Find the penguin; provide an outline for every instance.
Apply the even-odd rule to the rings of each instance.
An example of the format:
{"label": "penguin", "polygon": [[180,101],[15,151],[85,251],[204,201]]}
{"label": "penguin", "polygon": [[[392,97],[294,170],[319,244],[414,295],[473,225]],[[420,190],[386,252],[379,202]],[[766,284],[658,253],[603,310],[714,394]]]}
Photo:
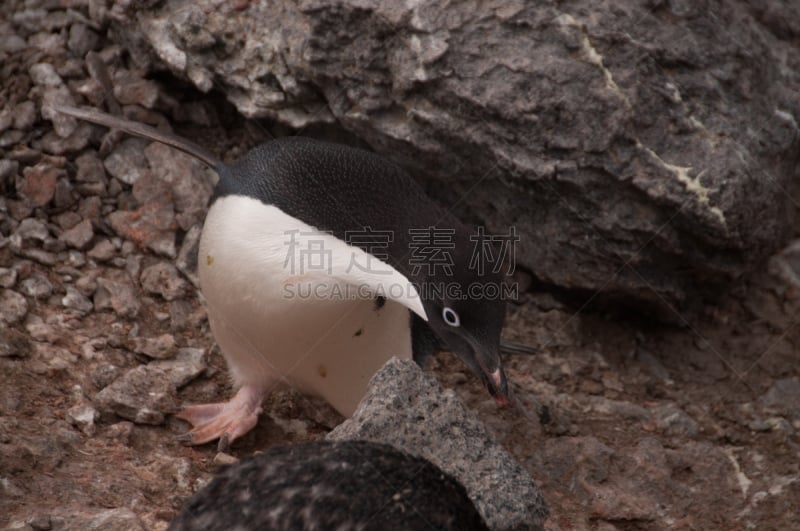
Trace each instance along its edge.
{"label": "penguin", "polygon": [[195,143],[145,125],[94,110],[57,105],[61,113],[175,147],[203,161],[219,175],[200,237],[198,260],[200,288],[206,300],[210,327],[238,390],[228,402],[188,406],[176,415],[193,426],[180,440],[190,445],[218,440],[222,449],[255,427],[264,397],[280,382],[305,393],[320,396],[346,417],[352,414],[366,390],[369,379],[390,357],[411,358],[419,362],[437,351],[451,350],[484,385],[499,404],[507,404],[509,391],[500,356],[500,341],[505,315],[505,301],[498,297],[481,297],[482,288],[504,282],[496,268],[470,268],[475,243],[473,230],[427,196],[419,184],[397,165],[367,150],[297,136],[274,139],[256,147],[233,164],[226,164]]}
{"label": "penguin", "polygon": [[226,468],[185,504],[170,525],[168,531],[218,531],[238,529],[268,529],[276,531],[330,530],[351,531],[414,531],[424,529],[447,531],[489,531],[463,485],[426,459],[406,454],[388,445],[365,441],[317,441],[293,446],[275,447],[263,453],[248,457]]}

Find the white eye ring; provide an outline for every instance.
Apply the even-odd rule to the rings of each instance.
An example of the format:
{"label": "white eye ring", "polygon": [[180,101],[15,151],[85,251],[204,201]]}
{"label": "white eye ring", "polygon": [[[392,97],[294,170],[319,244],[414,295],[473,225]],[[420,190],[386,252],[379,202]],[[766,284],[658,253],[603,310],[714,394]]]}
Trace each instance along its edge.
{"label": "white eye ring", "polygon": [[460,327],[460,319],[458,315],[452,308],[448,307],[444,307],[442,311],[442,317],[445,323],[453,327]]}

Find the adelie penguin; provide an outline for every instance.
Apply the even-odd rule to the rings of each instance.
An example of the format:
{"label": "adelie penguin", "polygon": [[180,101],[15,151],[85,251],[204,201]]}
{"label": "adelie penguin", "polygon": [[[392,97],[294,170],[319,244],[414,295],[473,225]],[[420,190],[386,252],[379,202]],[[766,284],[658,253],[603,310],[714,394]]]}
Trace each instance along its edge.
{"label": "adelie penguin", "polygon": [[[498,402],[507,402],[508,388],[499,353],[506,303],[498,297],[477,297],[487,285],[499,286],[504,278],[492,268],[471,267],[476,232],[429,198],[418,184],[399,167],[368,151],[301,137],[282,138],[259,145],[234,164],[225,164],[196,144],[156,129],[96,111],[56,106],[59,112],[173,146],[204,161],[220,175],[202,232],[198,257],[199,284],[207,302],[210,327],[239,390],[229,402],[187,407],[177,415],[194,426],[181,440],[196,445],[218,439],[223,447],[255,427],[264,396],[281,381],[305,393],[321,396],[346,417],[351,415],[365,391],[370,378],[390,357],[421,359],[438,350],[452,350],[483,383]],[[426,263],[414,250],[415,240],[432,233],[445,243],[447,263]],[[436,249],[420,250],[435,262]]]}

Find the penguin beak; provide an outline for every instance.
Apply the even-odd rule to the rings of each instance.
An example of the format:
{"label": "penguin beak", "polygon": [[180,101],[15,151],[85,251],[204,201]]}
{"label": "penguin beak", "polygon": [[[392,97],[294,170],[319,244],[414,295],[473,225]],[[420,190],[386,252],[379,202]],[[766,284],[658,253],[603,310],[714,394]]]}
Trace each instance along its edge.
{"label": "penguin beak", "polygon": [[[482,346],[469,334],[464,335],[472,351],[473,359],[479,370],[477,371],[488,391],[498,404],[505,405],[509,403],[508,388],[507,380],[500,361],[499,354],[499,349],[493,349],[488,352],[486,348]],[[487,368],[493,365],[496,367],[493,371]]]}

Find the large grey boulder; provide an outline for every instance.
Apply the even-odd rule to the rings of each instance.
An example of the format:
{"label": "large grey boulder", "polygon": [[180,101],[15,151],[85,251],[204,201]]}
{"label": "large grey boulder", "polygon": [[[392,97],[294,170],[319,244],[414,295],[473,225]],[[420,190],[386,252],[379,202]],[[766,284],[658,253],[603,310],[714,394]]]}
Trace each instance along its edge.
{"label": "large grey boulder", "polygon": [[461,483],[490,528],[497,531],[524,531],[541,529],[548,512],[547,505],[537,487],[525,470],[491,435],[474,414],[466,409],[451,390],[444,390],[433,376],[424,372],[412,361],[392,358],[371,379],[367,392],[354,415],[329,433],[327,438],[333,440],[365,440],[389,444],[413,455],[424,457],[452,476]]}
{"label": "large grey boulder", "polygon": [[682,0],[533,2],[507,1],[263,0],[233,2],[168,0],[153,7],[121,7],[93,13],[97,19],[110,18],[139,61],[153,69],[168,69],[206,92],[217,87],[247,117],[267,117],[298,128],[323,122],[336,122],[422,178],[431,178],[433,193],[494,233],[506,233],[512,224],[521,237],[516,258],[543,282],[571,289],[596,290],[611,298],[674,303],[683,300],[698,286],[713,286],[751,269],[779,245],[788,231],[788,187],[797,167],[800,65],[800,4],[788,1],[713,0],[697,3]]}

